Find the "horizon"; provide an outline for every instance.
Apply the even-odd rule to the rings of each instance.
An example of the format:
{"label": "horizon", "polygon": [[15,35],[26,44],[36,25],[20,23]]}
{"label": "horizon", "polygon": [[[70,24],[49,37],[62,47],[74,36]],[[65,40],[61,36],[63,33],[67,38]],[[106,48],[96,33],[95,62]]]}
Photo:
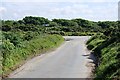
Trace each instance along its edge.
{"label": "horizon", "polygon": [[[67,20],[78,19],[88,20],[89,21],[98,22],[100,21],[95,21],[87,19],[81,18],[75,18],[69,19],[61,18],[57,18],[49,19],[45,17],[43,17],[43,18],[47,19],[51,21],[54,19],[63,19]],[[26,16],[21,19],[15,20],[11,19],[5,20],[1,19],[1,20],[6,21],[15,21],[24,20],[22,19],[26,17],[30,17],[30,16]],[[108,21],[113,22],[120,21],[118,20],[103,20],[99,22],[104,22]],[[43,16],[31,16],[34,17],[41,17]]]}

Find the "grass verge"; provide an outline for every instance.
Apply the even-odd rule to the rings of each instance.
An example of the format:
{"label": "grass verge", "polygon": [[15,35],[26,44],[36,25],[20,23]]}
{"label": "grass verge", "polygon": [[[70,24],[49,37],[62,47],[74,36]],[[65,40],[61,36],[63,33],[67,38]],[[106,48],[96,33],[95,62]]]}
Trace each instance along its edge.
{"label": "grass verge", "polygon": [[29,41],[25,41],[21,43],[19,47],[15,47],[9,40],[4,40],[2,48],[3,49],[2,51],[3,55],[2,64],[2,77],[4,77],[8,75],[9,73],[13,71],[22,64],[23,64],[23,62],[27,60],[29,58],[43,53],[44,52],[49,50],[55,48],[61,44],[64,40],[62,37],[63,36],[57,35],[46,35],[42,36],[38,36],[35,38]]}

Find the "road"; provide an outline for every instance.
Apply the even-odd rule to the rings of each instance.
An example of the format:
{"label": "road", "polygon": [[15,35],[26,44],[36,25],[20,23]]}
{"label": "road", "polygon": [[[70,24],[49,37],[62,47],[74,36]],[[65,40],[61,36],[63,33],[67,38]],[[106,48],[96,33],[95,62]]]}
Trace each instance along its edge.
{"label": "road", "polygon": [[10,73],[9,78],[90,78],[91,72],[94,66],[93,62],[94,56],[91,56],[90,51],[87,50],[85,43],[90,37],[88,36],[64,36],[65,40],[66,40],[60,47],[55,50],[42,55],[34,58],[28,61],[21,67],[15,71],[11,74]]}

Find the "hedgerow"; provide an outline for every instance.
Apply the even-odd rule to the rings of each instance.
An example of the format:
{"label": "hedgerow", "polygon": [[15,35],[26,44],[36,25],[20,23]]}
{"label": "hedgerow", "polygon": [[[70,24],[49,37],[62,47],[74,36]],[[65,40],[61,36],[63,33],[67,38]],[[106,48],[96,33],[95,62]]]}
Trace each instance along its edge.
{"label": "hedgerow", "polygon": [[51,49],[57,47],[55,46],[59,46],[62,43],[64,39],[63,40],[62,36],[56,35],[38,35],[40,36],[36,36],[35,38],[28,41],[27,40],[20,43],[19,42],[19,46],[16,46],[16,44],[12,43],[10,39],[4,40],[2,44],[2,51],[3,55],[2,66],[3,76],[14,70],[16,68],[23,62],[27,59],[31,57],[35,56]]}

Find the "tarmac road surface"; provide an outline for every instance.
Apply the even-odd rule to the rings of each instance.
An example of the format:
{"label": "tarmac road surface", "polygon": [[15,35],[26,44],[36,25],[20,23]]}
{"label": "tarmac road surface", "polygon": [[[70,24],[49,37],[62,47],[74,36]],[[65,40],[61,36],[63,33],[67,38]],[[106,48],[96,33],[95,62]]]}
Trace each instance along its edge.
{"label": "tarmac road surface", "polygon": [[38,56],[28,61],[23,66],[16,70],[8,76],[10,77],[8,78],[90,78],[91,73],[92,75],[92,70],[94,66],[93,62],[94,56],[93,56],[89,53],[91,52],[87,50],[85,43],[90,37],[91,36],[64,36],[64,37],[66,41],[58,48],[53,51],[47,53],[40,56]]}

